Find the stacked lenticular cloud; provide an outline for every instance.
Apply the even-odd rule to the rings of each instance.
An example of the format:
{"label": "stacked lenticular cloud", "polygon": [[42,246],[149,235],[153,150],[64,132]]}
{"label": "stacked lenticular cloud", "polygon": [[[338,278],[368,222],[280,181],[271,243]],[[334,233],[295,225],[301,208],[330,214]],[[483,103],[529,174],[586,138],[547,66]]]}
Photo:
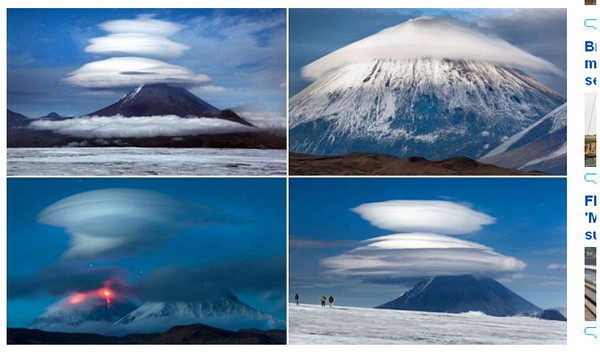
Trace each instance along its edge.
{"label": "stacked lenticular cloud", "polygon": [[526,268],[526,263],[515,258],[503,255],[482,244],[445,235],[445,234],[466,235],[481,230],[483,226],[495,223],[495,218],[462,204],[446,201],[420,200],[397,200],[362,204],[351,209],[376,227],[401,233],[392,234],[364,240],[361,246],[338,256],[325,258],[320,261],[332,274],[383,278],[473,274],[478,275],[497,275],[516,272]]}
{"label": "stacked lenticular cloud", "polygon": [[197,74],[187,68],[165,62],[156,58],[175,58],[184,54],[190,47],[167,38],[182,30],[182,26],[171,22],[155,19],[148,15],[143,15],[131,20],[118,20],[110,21],[100,24],[101,28],[109,33],[107,36],[89,39],[89,44],[84,50],[89,53],[109,58],[91,62],[70,73],[64,80],[68,84],[93,89],[129,87],[155,83],[169,83],[183,85],[198,85],[209,82],[211,78],[204,74]]}

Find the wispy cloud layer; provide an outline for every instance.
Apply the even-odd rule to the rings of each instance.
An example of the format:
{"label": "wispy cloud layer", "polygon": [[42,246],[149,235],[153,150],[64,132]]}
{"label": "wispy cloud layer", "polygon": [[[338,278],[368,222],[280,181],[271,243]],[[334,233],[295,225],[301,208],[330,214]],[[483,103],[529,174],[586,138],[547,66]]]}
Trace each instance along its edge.
{"label": "wispy cloud layer", "polygon": [[221,119],[211,118],[183,118],[176,116],[170,115],[168,116],[148,116],[134,117],[112,116],[108,117],[86,116],[65,120],[52,121],[48,120],[37,120],[30,123],[30,128],[41,130],[49,130],[65,135],[82,138],[126,138],[131,137],[140,138],[164,136],[171,137],[202,134],[218,134],[256,131],[256,128]]}
{"label": "wispy cloud layer", "polygon": [[238,294],[245,292],[270,292],[281,293],[281,284],[285,284],[286,276],[286,261],[284,257],[266,257],[261,259],[252,258],[219,262],[209,265],[193,267],[185,266],[168,266],[154,271],[142,279],[136,287],[138,295],[143,301],[196,301],[221,295],[225,290]]}
{"label": "wispy cloud layer", "polygon": [[495,223],[495,218],[460,204],[447,201],[417,200],[398,200],[361,204],[351,210],[370,222],[374,226],[386,230],[400,232],[428,232],[455,235],[471,233],[480,230],[482,226]]}

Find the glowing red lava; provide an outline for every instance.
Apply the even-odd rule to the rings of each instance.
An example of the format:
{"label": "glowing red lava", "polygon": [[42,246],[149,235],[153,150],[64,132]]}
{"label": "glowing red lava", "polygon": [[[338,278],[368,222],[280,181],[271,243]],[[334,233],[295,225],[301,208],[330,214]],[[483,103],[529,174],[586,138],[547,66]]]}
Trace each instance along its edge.
{"label": "glowing red lava", "polygon": [[108,287],[104,287],[98,291],[98,294],[106,300],[107,307],[111,308],[111,299],[114,298],[114,292]]}

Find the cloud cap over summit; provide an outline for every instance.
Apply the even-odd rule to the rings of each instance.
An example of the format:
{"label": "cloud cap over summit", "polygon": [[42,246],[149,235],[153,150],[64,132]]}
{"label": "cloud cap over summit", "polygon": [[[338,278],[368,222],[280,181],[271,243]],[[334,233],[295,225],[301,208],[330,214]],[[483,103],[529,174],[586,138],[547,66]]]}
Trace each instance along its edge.
{"label": "cloud cap over summit", "polygon": [[478,61],[542,72],[548,72],[564,77],[564,72],[552,63],[528,53],[500,38],[491,36],[475,29],[461,21],[450,17],[441,17],[423,16],[383,30],[375,34],[350,44],[327,55],[303,67],[302,76],[307,79],[315,80],[332,70],[354,63],[377,60],[398,60],[420,58],[432,58],[458,60]]}

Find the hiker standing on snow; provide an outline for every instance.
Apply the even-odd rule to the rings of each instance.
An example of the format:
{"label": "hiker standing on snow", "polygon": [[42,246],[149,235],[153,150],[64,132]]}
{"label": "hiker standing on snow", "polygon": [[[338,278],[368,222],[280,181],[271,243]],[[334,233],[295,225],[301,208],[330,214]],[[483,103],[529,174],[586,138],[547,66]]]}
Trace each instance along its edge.
{"label": "hiker standing on snow", "polygon": [[325,307],[327,299],[325,296],[322,296],[321,299],[321,306],[324,307]]}
{"label": "hiker standing on snow", "polygon": [[330,307],[332,307],[334,300],[333,296],[331,295],[330,295],[328,300],[329,302]]}

